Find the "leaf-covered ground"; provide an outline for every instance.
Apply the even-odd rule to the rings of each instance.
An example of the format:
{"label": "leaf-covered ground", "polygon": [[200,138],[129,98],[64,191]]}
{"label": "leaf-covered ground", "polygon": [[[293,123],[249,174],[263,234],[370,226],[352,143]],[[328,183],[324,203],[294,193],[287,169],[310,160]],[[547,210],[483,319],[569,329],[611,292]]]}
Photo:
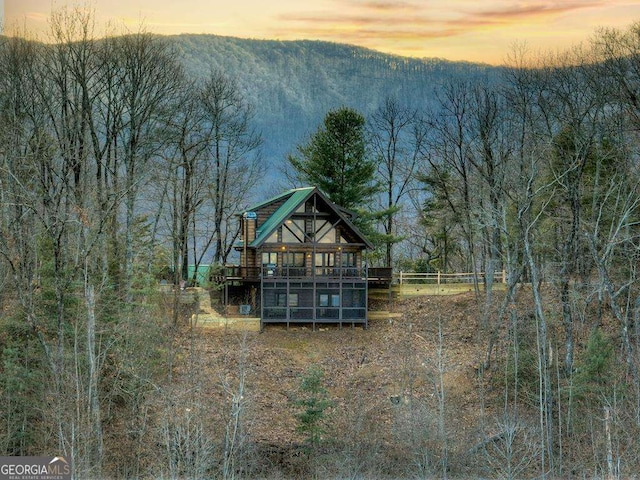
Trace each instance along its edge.
{"label": "leaf-covered ground", "polygon": [[[440,439],[445,435],[448,455],[460,458],[485,438],[487,431],[482,419],[490,416],[493,403],[482,379],[480,366],[484,357],[485,341],[479,337],[479,306],[473,293],[446,297],[422,297],[378,306],[397,314],[392,318],[370,321],[369,329],[329,326],[321,326],[314,331],[308,326],[268,326],[263,333],[229,331],[211,328],[198,329],[195,336],[185,335],[182,347],[185,352],[195,345],[207,390],[223,404],[229,401],[229,389],[224,393],[223,385],[237,389],[237,380],[242,365],[246,371],[245,400],[248,437],[252,443],[286,450],[300,445],[303,440],[297,431],[295,400],[299,393],[300,382],[309,366],[314,365],[322,369],[328,395],[335,405],[327,414],[327,439],[356,445],[361,442],[374,443],[378,448],[406,450],[403,428],[413,429],[410,425],[421,425],[420,441],[430,442],[434,457],[442,455]],[[178,373],[186,374],[186,362],[178,366]]]}

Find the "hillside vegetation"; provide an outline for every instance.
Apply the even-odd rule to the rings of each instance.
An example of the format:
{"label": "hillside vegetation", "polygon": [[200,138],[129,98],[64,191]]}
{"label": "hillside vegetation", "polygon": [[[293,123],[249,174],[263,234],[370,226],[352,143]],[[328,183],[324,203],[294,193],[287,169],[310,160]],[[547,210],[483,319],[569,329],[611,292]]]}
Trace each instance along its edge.
{"label": "hillside vegetation", "polygon": [[[132,412],[116,408],[113,414],[120,421],[108,428],[106,446],[120,458],[119,468],[125,469],[134,464],[156,476],[197,477],[196,473],[222,470],[228,454],[236,472],[247,478],[535,478],[540,475],[539,410],[536,334],[529,287],[523,286],[506,328],[496,343],[496,360],[489,366],[483,366],[486,345],[481,322],[482,302],[472,293],[449,296],[420,297],[388,304],[381,302],[377,305],[398,315],[370,322],[368,330],[322,326],[318,328],[269,326],[263,333],[200,327],[197,322],[181,327],[176,339],[175,361],[170,382],[161,385],[161,394],[147,394],[141,408],[148,413],[143,438],[124,442],[119,430]],[[577,342],[585,347],[576,363],[575,374],[554,380],[554,409],[563,431],[561,453],[554,459],[559,478],[581,477],[588,471],[594,478],[607,471],[607,441],[604,408],[615,408],[618,417],[609,424],[613,454],[625,458],[626,475],[640,467],[636,438],[638,434],[624,386],[619,384],[615,355],[621,348],[610,318],[604,318],[596,344],[589,317],[576,331]],[[330,403],[322,412],[320,441],[312,444],[300,429],[304,380],[315,370],[321,372],[322,397]],[[562,325],[550,321],[550,345],[561,345]],[[544,308],[550,317],[559,318],[560,304],[556,299]],[[561,357],[554,355],[552,369],[561,370]]]}

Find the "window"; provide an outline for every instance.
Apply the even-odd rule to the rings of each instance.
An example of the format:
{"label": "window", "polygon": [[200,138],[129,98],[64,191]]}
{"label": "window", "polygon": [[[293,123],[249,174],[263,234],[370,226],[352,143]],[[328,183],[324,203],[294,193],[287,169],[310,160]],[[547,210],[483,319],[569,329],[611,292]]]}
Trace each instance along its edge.
{"label": "window", "polygon": [[320,293],[318,297],[318,307],[340,307],[340,295],[336,294]]}
{"label": "window", "polygon": [[315,260],[316,271],[316,275],[324,276],[333,274],[333,267],[335,266],[335,262],[336,258],[334,253],[328,252],[322,253],[316,253]]}
{"label": "window", "polygon": [[276,293],[276,302],[275,306],[280,307],[298,307],[299,304],[298,293],[289,293],[287,296],[287,293]]}
{"label": "window", "polygon": [[351,302],[350,306],[353,307],[364,307],[366,306],[366,302],[364,300],[365,298],[363,294],[364,292],[360,290],[355,290],[351,291]]}
{"label": "window", "polygon": [[305,254],[302,252],[284,252],[283,255],[283,266],[296,267],[305,267]]}
{"label": "window", "polygon": [[281,307],[286,307],[287,295],[286,293],[277,293],[276,296],[276,306]]}
{"label": "window", "polygon": [[263,252],[262,255],[262,263],[263,265],[267,265],[271,264],[273,265],[277,265],[277,252]]}
{"label": "window", "polygon": [[329,305],[329,295],[327,294],[320,294],[319,297],[319,306],[322,307],[328,307]]}
{"label": "window", "polygon": [[335,254],[330,252],[324,253],[315,253],[315,263],[316,267],[331,267],[335,266]]}
{"label": "window", "polygon": [[288,306],[291,307],[298,307],[299,303],[298,302],[298,293],[290,293],[288,299],[289,299],[289,303]]}
{"label": "window", "polygon": [[340,296],[337,294],[332,294],[331,297],[331,306],[334,307],[339,307],[340,305]]}
{"label": "window", "polygon": [[341,261],[342,267],[355,267],[356,265],[356,253],[354,252],[342,252],[341,257]]}
{"label": "window", "polygon": [[325,276],[334,274],[333,268],[335,265],[335,253],[326,252],[324,253],[315,253],[315,267],[316,275]]}

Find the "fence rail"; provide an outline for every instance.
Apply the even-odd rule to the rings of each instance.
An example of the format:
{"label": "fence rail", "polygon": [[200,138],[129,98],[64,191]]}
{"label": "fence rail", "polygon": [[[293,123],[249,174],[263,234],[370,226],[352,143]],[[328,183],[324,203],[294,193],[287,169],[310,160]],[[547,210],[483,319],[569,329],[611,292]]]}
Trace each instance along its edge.
{"label": "fence rail", "polygon": [[[394,273],[394,280],[401,285],[410,283],[415,284],[432,284],[461,283],[474,283],[474,278],[479,282],[485,282],[485,272],[450,273],[434,272],[428,273],[402,272]],[[494,282],[506,283],[506,270],[494,272]]]}

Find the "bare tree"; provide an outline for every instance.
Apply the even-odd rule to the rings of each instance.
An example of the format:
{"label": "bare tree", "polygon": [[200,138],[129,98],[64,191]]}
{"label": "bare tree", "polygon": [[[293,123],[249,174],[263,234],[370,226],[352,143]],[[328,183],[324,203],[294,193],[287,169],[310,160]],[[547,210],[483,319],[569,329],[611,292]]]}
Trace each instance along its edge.
{"label": "bare tree", "polygon": [[419,120],[417,112],[401,105],[398,100],[392,97],[387,97],[384,102],[372,116],[369,122],[370,126],[370,146],[373,156],[377,159],[378,167],[378,175],[383,191],[381,200],[383,211],[382,225],[384,233],[385,257],[385,266],[390,267],[394,266],[393,257],[393,247],[400,239],[395,221],[398,210],[405,206],[404,197],[415,187],[414,182],[420,156],[426,139],[425,124]]}
{"label": "bare tree", "polygon": [[14,273],[16,290],[24,310],[26,322],[41,345],[44,364],[48,367],[49,407],[45,409],[50,432],[42,437],[55,440],[48,447],[72,457],[77,475],[101,476],[104,449],[101,375],[107,351],[115,337],[111,329],[118,322],[103,323],[105,292],[111,278],[106,236],[109,219],[114,219],[122,194],[116,185],[121,166],[114,162],[126,149],[120,149],[124,130],[133,131],[131,122],[144,121],[139,117],[123,116],[125,102],[119,103],[127,68],[114,68],[114,42],[97,42],[93,37],[92,12],[77,9],[55,13],[51,20],[53,45],[43,45],[17,39],[3,46],[0,60],[10,73],[0,85],[0,98],[9,108],[1,121],[10,128],[2,140],[2,177],[4,201],[9,215],[3,215],[0,251]]}
{"label": "bare tree", "polygon": [[[168,234],[171,244],[173,271],[173,284],[178,285],[189,280],[189,259],[195,257],[196,251],[190,252],[191,227],[195,222],[196,215],[205,201],[208,193],[207,184],[207,152],[209,132],[205,125],[204,114],[197,97],[194,93],[196,87],[194,83],[185,81],[180,93],[176,98],[174,112],[166,130],[169,140],[162,160],[157,163],[152,183],[160,197],[157,201],[158,206],[153,229],[155,238],[159,237],[159,230]],[[175,325],[178,317],[178,299],[180,291],[176,290],[173,312]],[[166,221],[161,226],[161,220]]]}
{"label": "bare tree", "polygon": [[116,139],[121,150],[123,179],[125,230],[124,253],[124,291],[130,300],[133,279],[134,241],[134,230],[136,211],[136,204],[140,189],[148,179],[147,165],[153,156],[158,154],[164,143],[159,134],[164,124],[174,95],[178,94],[181,79],[180,70],[176,57],[165,43],[148,33],[141,32],[134,34],[115,38],[115,50],[120,68],[116,94],[122,106],[119,122],[121,122]]}
{"label": "bare tree", "polygon": [[236,83],[221,72],[214,71],[202,87],[199,99],[204,109],[207,125],[210,130],[208,153],[210,159],[209,168],[209,199],[213,212],[213,263],[224,263],[231,250],[233,242],[239,233],[233,221],[236,213],[240,211],[245,197],[258,182],[264,169],[259,153],[262,137],[252,128],[253,109],[244,99]]}
{"label": "bare tree", "polygon": [[515,169],[518,173],[514,188],[510,190],[509,195],[516,213],[517,234],[523,250],[523,264],[529,273],[533,300],[533,316],[535,320],[536,330],[538,384],[537,390],[539,429],[540,470],[545,477],[553,469],[553,402],[547,319],[543,306],[543,297],[541,287],[541,266],[534,252],[538,229],[550,201],[548,194],[552,187],[552,182],[545,182],[543,177],[546,146],[538,136],[539,124],[545,117],[541,115],[538,105],[541,85],[537,71],[528,69],[519,64],[521,57],[515,56],[516,66],[508,72],[510,81],[507,97],[513,100],[515,132],[519,132],[515,146]]}
{"label": "bare tree", "polygon": [[238,345],[239,357],[237,363],[237,369],[233,379],[228,377],[222,378],[221,383],[228,400],[228,412],[226,416],[227,421],[225,427],[222,466],[222,478],[226,480],[233,480],[237,475],[246,456],[247,440],[248,436],[247,421],[249,401],[249,397],[246,391],[247,364],[248,347],[247,332],[244,332]]}
{"label": "bare tree", "polygon": [[523,476],[539,454],[535,440],[535,434],[523,421],[513,416],[505,415],[495,421],[496,433],[484,443],[485,458],[495,478],[510,480],[514,480]]}
{"label": "bare tree", "polygon": [[451,212],[451,219],[460,230],[464,252],[462,267],[465,271],[477,272],[476,257],[476,222],[473,221],[474,209],[473,201],[474,189],[472,166],[469,159],[471,153],[470,116],[471,88],[467,83],[448,84],[438,96],[439,110],[428,122],[431,133],[428,145],[430,152],[425,158],[427,164],[423,171],[423,180],[441,200],[443,207]]}

